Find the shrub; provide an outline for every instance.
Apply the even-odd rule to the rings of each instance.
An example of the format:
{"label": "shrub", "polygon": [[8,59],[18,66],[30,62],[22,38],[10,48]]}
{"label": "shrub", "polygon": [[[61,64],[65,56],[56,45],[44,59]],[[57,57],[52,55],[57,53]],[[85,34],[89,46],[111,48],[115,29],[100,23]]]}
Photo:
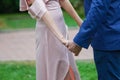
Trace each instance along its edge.
{"label": "shrub", "polygon": [[1,3],[0,6],[0,13],[10,13],[19,12],[19,0],[1,0],[0,3]]}
{"label": "shrub", "polygon": [[84,0],[70,0],[70,1],[77,12],[83,19],[84,17],[84,11],[83,4]]}
{"label": "shrub", "polygon": [[[19,0],[1,0],[0,3],[1,3],[0,8],[0,13],[15,13],[19,12]],[[73,6],[79,14],[80,16],[84,16],[83,4],[83,0],[70,0]]]}

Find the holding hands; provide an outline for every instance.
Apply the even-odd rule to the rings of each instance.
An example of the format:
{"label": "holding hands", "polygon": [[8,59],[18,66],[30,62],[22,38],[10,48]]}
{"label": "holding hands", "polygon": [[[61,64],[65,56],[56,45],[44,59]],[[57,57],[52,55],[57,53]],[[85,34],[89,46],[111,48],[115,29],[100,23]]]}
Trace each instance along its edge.
{"label": "holding hands", "polygon": [[82,49],[83,48],[77,45],[73,42],[69,42],[65,44],[65,45],[69,50],[75,54],[75,56],[78,56],[80,52]]}

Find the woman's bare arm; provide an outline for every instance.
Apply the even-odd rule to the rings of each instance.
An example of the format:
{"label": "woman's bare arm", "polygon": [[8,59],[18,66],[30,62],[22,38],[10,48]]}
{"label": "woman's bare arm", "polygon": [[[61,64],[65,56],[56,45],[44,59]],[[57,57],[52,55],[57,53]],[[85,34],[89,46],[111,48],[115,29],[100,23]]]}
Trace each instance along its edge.
{"label": "woman's bare arm", "polygon": [[67,42],[66,38],[65,40],[63,36],[58,29],[56,25],[51,17],[47,11],[43,16],[42,18],[46,24],[47,24],[49,28],[56,36],[63,44],[66,44]]}
{"label": "woman's bare arm", "polygon": [[65,9],[68,14],[77,22],[77,23],[79,27],[82,23],[83,22],[81,18],[80,18],[75,10],[71,4],[69,0],[60,0],[60,4],[63,9]]}
{"label": "woman's bare arm", "polygon": [[[68,41],[65,39],[58,29],[54,21],[51,16],[50,16],[48,11],[47,10],[41,18],[42,20],[43,18],[43,20],[46,24],[48,27],[52,32],[58,39],[59,40],[65,45]],[[36,0],[26,0],[28,5],[31,6],[34,2]]]}

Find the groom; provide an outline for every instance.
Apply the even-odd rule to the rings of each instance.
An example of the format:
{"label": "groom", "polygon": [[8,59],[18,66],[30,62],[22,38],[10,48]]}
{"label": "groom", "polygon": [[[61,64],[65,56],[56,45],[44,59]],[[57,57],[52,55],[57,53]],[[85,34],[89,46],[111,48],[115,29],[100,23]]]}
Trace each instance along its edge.
{"label": "groom", "polygon": [[81,26],[79,31],[75,37],[74,38],[73,42],[69,42],[67,46],[69,50],[75,54],[77,56],[81,50],[82,48],[82,47],[87,49],[89,47],[90,43],[93,48],[94,54],[94,58],[97,71],[98,75],[98,80],[120,80],[120,0],[85,0],[85,6],[86,18]]}

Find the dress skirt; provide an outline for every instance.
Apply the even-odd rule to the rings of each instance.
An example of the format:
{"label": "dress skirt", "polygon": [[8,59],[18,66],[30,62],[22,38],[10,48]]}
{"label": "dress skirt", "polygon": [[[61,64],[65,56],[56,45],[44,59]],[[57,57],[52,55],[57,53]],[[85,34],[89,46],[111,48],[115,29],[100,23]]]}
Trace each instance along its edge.
{"label": "dress skirt", "polygon": [[[61,43],[49,29],[43,21],[38,19],[36,25],[36,30],[35,28],[36,36],[36,80],[69,80],[67,79],[65,79],[70,70],[72,70],[73,75],[75,78],[76,79],[68,79],[70,80],[80,80],[80,79],[77,68],[76,67],[75,63],[74,58],[71,52],[69,52],[67,48]],[[50,14],[58,27],[59,30],[66,39],[68,35],[67,34],[67,30],[68,32],[66,25],[65,25],[62,12],[58,2],[56,1],[49,1],[46,6]]]}

